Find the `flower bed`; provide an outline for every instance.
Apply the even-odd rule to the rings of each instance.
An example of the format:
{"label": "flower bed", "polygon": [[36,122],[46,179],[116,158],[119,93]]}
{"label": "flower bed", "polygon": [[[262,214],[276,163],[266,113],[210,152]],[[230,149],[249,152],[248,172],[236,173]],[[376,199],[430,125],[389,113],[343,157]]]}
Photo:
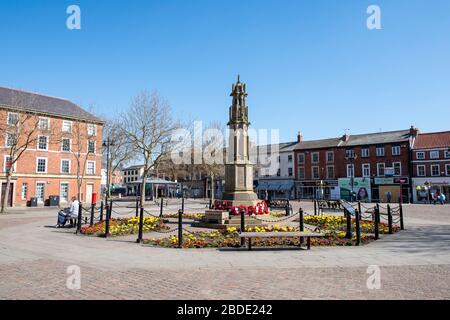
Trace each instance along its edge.
{"label": "flower bed", "polygon": [[[212,248],[239,247],[241,240],[238,236],[237,229],[233,227],[225,230],[215,231],[201,231],[190,233],[183,234],[183,248]],[[311,246],[350,246],[354,244],[354,241],[345,238],[345,232],[330,231],[322,238],[311,238]],[[288,246],[299,246],[299,238],[253,238],[253,246],[267,247]],[[178,247],[178,237],[174,235],[167,238],[157,239],[148,239],[143,242],[152,245],[173,248]],[[268,227],[247,227],[245,231],[252,232],[292,232],[297,230],[292,227],[275,225]],[[366,243],[373,240],[373,236],[362,235],[361,242]]]}
{"label": "flower bed", "polygon": [[[339,216],[304,216],[304,222],[311,225],[318,226],[323,230],[336,231],[342,231],[346,230],[346,218]],[[360,220],[361,233],[374,233],[374,224],[372,221],[364,220]],[[384,223],[379,223],[379,234],[389,234],[389,229],[388,224]],[[396,232],[400,230],[399,226],[393,224],[393,232]],[[353,230],[356,228],[356,224],[355,219],[352,219]]]}
{"label": "flower bed", "polygon": [[[192,220],[199,219],[205,216],[205,214],[203,213],[185,213],[181,216],[183,216],[183,219],[187,219]],[[178,213],[170,213],[168,214],[163,214],[163,218],[178,218]]]}
{"label": "flower bed", "polygon": [[[133,218],[119,219],[110,219],[110,229],[109,236],[121,236],[125,235],[134,234],[138,232],[139,228],[139,217],[131,217]],[[145,216],[143,223],[143,231],[146,232],[157,230],[163,230],[170,229],[166,226],[165,226],[162,220],[151,216]],[[82,234],[99,236],[105,236],[105,221],[101,221],[91,226],[84,226],[80,229]]]}

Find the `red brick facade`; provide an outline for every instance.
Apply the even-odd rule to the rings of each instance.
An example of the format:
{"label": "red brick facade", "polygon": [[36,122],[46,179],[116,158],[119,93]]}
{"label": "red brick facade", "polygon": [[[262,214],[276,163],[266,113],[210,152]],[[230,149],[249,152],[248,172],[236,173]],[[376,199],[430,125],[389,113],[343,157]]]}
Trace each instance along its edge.
{"label": "red brick facade", "polygon": [[[10,194],[13,206],[26,206],[32,197],[40,197],[39,205],[43,205],[48,198],[53,195],[60,196],[62,205],[72,197],[77,195],[77,179],[78,157],[80,161],[80,171],[85,172],[80,194],[81,202],[90,203],[92,193],[100,194],[102,155],[102,122],[89,122],[90,131],[88,134],[88,123],[71,118],[58,117],[43,114],[39,116],[49,119],[49,130],[37,130],[34,135],[48,136],[48,145],[42,150],[43,145],[38,146],[37,142],[30,145],[14,166],[14,172],[12,178],[12,189]],[[6,132],[0,132],[0,159],[1,163],[0,178],[3,187],[0,191],[3,198],[6,179],[7,156],[10,150],[6,145]],[[14,111],[0,108],[0,123],[6,123],[8,114]],[[63,139],[70,139],[70,151],[63,151]],[[71,133],[63,133],[63,124],[64,120],[67,126],[71,122]],[[93,153],[88,153],[88,141],[92,141],[91,146]],[[38,158],[40,164],[38,169]]]}

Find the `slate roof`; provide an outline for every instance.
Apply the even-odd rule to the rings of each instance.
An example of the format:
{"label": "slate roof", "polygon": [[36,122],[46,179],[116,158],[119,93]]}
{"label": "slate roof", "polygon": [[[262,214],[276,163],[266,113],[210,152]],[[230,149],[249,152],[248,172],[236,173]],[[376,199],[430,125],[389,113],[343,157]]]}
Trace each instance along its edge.
{"label": "slate roof", "polygon": [[442,148],[450,148],[450,130],[445,132],[423,133],[419,133],[415,140],[414,149],[419,149]]}
{"label": "slate roof", "polygon": [[343,147],[350,146],[368,145],[389,143],[404,142],[409,141],[410,135],[410,129],[404,130],[385,132],[355,135],[350,135],[347,142],[342,141],[342,142],[339,146]]}
{"label": "slate roof", "polygon": [[27,111],[32,111],[50,115],[83,120],[99,123],[104,123],[99,118],[86,111],[74,103],[66,99],[53,97],[37,93],[33,93],[20,90],[3,87],[0,87],[0,106],[13,109]]}

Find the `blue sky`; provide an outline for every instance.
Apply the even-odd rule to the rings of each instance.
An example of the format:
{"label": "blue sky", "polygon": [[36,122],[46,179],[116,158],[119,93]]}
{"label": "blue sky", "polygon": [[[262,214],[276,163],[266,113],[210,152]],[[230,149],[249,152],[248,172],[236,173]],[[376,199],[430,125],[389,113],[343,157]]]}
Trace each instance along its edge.
{"label": "blue sky", "polygon": [[[345,129],[354,134],[384,130],[406,129],[413,124],[423,131],[450,130],[450,1],[446,0],[344,0],[280,0],[204,0],[92,1],[24,1],[2,0],[0,4],[0,38],[2,42],[0,57],[0,86],[19,88],[68,98],[85,107],[93,104],[98,114],[109,114],[127,107],[132,97],[143,89],[156,89],[169,100],[176,114],[205,121],[220,120],[225,123],[230,103],[229,93],[238,73],[247,84],[251,120],[253,128],[279,128],[282,141],[294,140],[299,129],[307,140],[342,135]],[[82,15],[82,30],[69,31],[66,27],[66,8],[72,4],[80,5]],[[382,30],[368,30],[366,26],[366,8],[372,4],[380,5],[382,15]]]}

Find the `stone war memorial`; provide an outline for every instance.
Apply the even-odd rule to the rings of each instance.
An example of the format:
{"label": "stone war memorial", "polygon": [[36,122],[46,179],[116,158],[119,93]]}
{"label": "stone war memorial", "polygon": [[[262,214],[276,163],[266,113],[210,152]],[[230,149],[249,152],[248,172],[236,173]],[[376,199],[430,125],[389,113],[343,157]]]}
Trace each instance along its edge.
{"label": "stone war memorial", "polygon": [[[260,215],[269,214],[268,206],[265,201],[259,199],[253,189],[253,165],[250,160],[250,141],[248,131],[250,125],[248,107],[246,103],[246,99],[248,95],[246,91],[246,84],[241,82],[239,75],[237,81],[232,87],[232,91],[230,95],[232,98],[232,104],[229,108],[229,120],[227,124],[229,129],[229,138],[228,136],[229,147],[227,153],[225,168],[225,188],[221,200],[216,200],[213,205],[213,209],[205,211],[205,217],[200,221],[194,222],[192,226],[224,227],[240,224],[238,215],[243,211],[248,215]],[[258,221],[253,220],[257,225]]]}

